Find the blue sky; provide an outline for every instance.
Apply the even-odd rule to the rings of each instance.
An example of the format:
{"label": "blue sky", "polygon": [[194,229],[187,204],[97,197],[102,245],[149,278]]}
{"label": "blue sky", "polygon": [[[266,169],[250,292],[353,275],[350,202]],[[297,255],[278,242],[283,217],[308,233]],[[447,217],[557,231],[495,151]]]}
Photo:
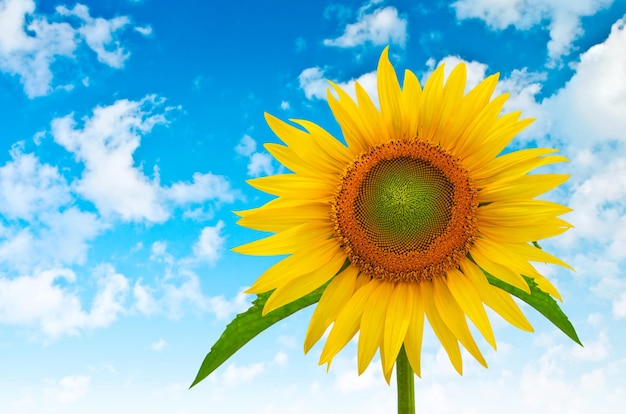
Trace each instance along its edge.
{"label": "blue sky", "polygon": [[353,342],[336,359],[329,373],[317,364],[321,346],[303,356],[303,340],[311,310],[305,310],[257,338],[205,381],[187,391],[205,354],[234,314],[247,308],[250,298],[242,293],[275,258],[244,257],[229,250],[261,235],[237,226],[234,211],[261,205],[268,197],[244,184],[246,179],[281,172],[281,167],[263,150],[263,143],[278,141],[265,124],[262,113],[312,120],[340,136],[325,100],[326,78],[352,89],[355,80],[374,92],[376,61],[386,44],[398,73],[409,67],[423,81],[439,63],[467,62],[469,87],[491,73],[500,72],[499,92],[511,92],[505,111],[519,110],[538,120],[518,137],[512,147],[557,146],[572,162],[554,168],[572,175],[567,184],[546,197],[574,208],[567,218],[577,227],[542,246],[575,266],[576,273],[540,265],[562,293],[564,306],[586,347],[578,347],[526,306],[535,334],[523,333],[492,314],[499,352],[481,344],[490,367],[486,370],[465,357],[465,375],[458,377],[432,333],[425,336],[423,378],[415,382],[419,413],[619,412],[626,403],[626,137],[626,9],[625,0],[459,0],[455,2],[361,1],[174,2],[149,0],[66,3],[56,1],[0,0],[0,368],[0,413],[243,413],[394,412],[395,388],[386,385],[376,362],[358,378]]}

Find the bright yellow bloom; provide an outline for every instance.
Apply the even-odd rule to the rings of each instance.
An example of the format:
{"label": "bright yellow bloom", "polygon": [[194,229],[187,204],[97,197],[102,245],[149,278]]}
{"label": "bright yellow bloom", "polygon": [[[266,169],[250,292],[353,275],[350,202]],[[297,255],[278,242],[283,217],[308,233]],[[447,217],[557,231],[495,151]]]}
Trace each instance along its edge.
{"label": "bright yellow bloom", "polygon": [[497,347],[484,303],[520,330],[533,331],[531,326],[509,294],[489,284],[482,270],[509,284],[529,292],[529,287],[522,275],[532,277],[541,289],[560,299],[558,291],[529,262],[544,262],[569,266],[557,258],[534,246],[531,242],[563,233],[571,225],[557,217],[571,210],[564,206],[535,198],[566,181],[566,174],[527,174],[537,167],[568,160],[553,149],[527,149],[498,156],[518,132],[533,121],[520,118],[520,111],[499,116],[508,94],[491,99],[499,75],[490,76],[465,95],[466,67],[459,63],[444,82],[443,65],[437,68],[422,89],[415,75],[407,69],[401,89],[385,48],[378,65],[379,110],[357,82],[355,103],[337,84],[332,86],[339,99],[327,92],[330,107],[342,130],[347,147],[313,122],[292,120],[299,128],[266,114],[268,125],[286,145],[268,144],[264,147],[292,173],[249,180],[253,187],[278,197],[261,207],[241,212],[239,225],[276,234],[234,249],[240,253],[256,255],[290,255],[268,269],[247,292],[254,294],[274,290],[264,309],[264,314],[292,302],[330,281],[313,314],[304,343],[306,353],[333,323],[319,362],[328,364],[358,331],[358,372],[364,372],[379,348],[384,376],[388,382],[399,351],[403,344],[412,368],[419,376],[424,314],[459,374],[463,371],[459,342],[483,365],[487,365],[466,324],[468,317],[492,347]]}

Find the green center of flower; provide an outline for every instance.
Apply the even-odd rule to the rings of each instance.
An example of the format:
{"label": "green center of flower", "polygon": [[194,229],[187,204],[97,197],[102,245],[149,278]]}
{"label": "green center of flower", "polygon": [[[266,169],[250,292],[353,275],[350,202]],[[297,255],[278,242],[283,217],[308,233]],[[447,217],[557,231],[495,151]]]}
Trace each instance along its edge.
{"label": "green center of flower", "polygon": [[454,187],[442,171],[423,160],[406,157],[400,157],[392,159],[380,161],[366,174],[355,202],[356,218],[370,239],[382,248],[400,253],[404,253],[418,249],[425,249],[445,231],[450,221],[454,198]]}
{"label": "green center of flower", "polygon": [[477,236],[477,194],[467,172],[462,166],[459,160],[437,146],[415,140],[386,142],[357,157],[347,168],[340,180],[331,203],[331,218],[333,222],[335,237],[341,242],[348,259],[364,273],[382,280],[397,282],[415,282],[445,275],[448,270],[456,268],[469,251],[474,240]]}

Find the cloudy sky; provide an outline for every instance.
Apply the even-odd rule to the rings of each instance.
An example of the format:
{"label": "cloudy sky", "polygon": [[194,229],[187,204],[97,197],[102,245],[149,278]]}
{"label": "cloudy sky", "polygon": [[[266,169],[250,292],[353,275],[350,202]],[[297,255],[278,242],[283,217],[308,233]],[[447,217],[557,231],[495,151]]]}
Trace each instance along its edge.
{"label": "cloudy sky", "polygon": [[557,146],[572,162],[554,168],[572,175],[566,185],[546,196],[574,208],[567,218],[576,228],[542,246],[575,266],[576,272],[541,266],[562,292],[564,307],[586,347],[576,345],[526,306],[535,334],[520,332],[493,315],[498,353],[483,343],[489,370],[465,357],[465,375],[457,375],[431,332],[425,336],[423,378],[416,381],[418,413],[618,413],[626,404],[626,36],[625,0],[459,0],[452,2],[361,0],[290,1],[94,0],[71,3],[55,0],[0,0],[0,413],[319,413],[387,413],[395,411],[395,387],[386,386],[377,363],[357,378],[354,343],[337,357],[329,373],[317,364],[321,346],[303,356],[303,340],[311,310],[305,310],[257,338],[204,382],[188,391],[200,363],[229,320],[251,301],[242,291],[275,259],[238,256],[229,249],[261,235],[237,226],[234,211],[258,206],[269,198],[245,184],[246,179],[280,172],[281,168],[264,150],[263,143],[277,141],[263,120],[263,113],[311,120],[339,135],[325,100],[328,78],[352,90],[356,79],[369,91],[375,90],[376,61],[386,44],[399,72],[408,67],[423,80],[443,61],[449,70],[459,61],[466,61],[470,88],[490,73],[500,72],[499,91],[512,94],[506,107],[538,120],[515,140],[514,147]]}

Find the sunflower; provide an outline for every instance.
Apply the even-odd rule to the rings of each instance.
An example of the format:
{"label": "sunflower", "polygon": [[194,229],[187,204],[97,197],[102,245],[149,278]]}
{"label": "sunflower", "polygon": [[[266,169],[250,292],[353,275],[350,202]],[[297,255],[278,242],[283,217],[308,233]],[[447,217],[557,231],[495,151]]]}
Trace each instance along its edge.
{"label": "sunflower", "polygon": [[558,174],[527,174],[537,167],[568,160],[547,148],[527,149],[501,154],[512,138],[534,120],[520,118],[521,111],[500,115],[508,93],[491,99],[499,77],[492,74],[465,95],[466,67],[459,63],[444,81],[443,64],[430,75],[423,89],[413,72],[406,70],[401,88],[386,48],[380,57],[377,74],[378,108],[362,87],[356,82],[356,101],[334,83],[328,93],[329,106],[343,133],[346,146],[315,123],[292,119],[293,126],[266,113],[267,124],[286,145],[266,144],[265,148],[292,173],[251,179],[249,185],[277,197],[263,206],[238,213],[240,226],[276,234],[233,249],[248,255],[288,255],[265,271],[248,290],[248,294],[273,291],[263,309],[264,314],[302,297],[328,283],[312,316],[304,343],[306,353],[333,324],[320,356],[320,364],[328,364],[358,331],[358,374],[365,370],[379,349],[382,369],[387,382],[403,345],[412,370],[420,376],[420,360],[424,323],[427,319],[455,369],[462,374],[462,360],[459,343],[483,366],[487,365],[468,327],[468,318],[495,350],[496,342],[484,304],[520,330],[532,331],[532,327],[510,294],[490,284],[485,273],[529,293],[528,276],[540,289],[561,300],[557,289],[529,262],[544,262],[570,267],[532,242],[562,233],[571,226],[557,216],[570,212],[569,207],[535,198],[563,183],[569,176]]}

